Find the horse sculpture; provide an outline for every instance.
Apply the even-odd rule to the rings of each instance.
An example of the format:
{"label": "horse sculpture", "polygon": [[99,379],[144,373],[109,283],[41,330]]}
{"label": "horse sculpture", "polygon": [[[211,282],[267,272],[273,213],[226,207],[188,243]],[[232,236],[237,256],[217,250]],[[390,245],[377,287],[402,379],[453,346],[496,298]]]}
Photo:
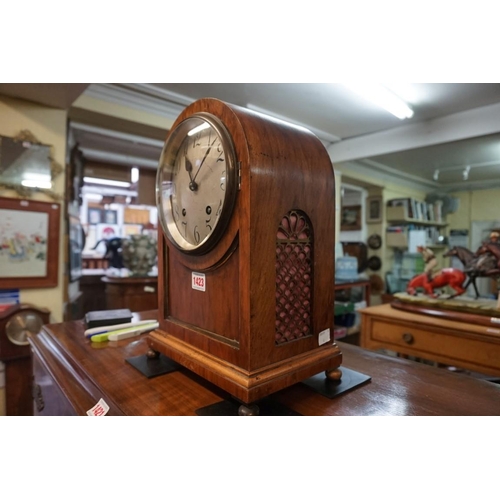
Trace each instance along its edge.
{"label": "horse sculpture", "polygon": [[500,244],[493,242],[489,241],[484,241],[481,246],[476,252],[477,256],[489,255],[496,261],[494,266],[493,266],[485,272],[485,276],[491,277],[496,276],[500,274]]}
{"label": "horse sculpture", "polygon": [[104,243],[106,247],[106,252],[103,258],[107,259],[110,267],[112,267],[120,269],[124,267],[123,263],[122,250],[122,238],[118,237],[107,239],[102,239],[98,241],[92,249],[94,250],[102,243]]}
{"label": "horse sculpture", "polygon": [[481,277],[492,277],[490,273],[497,269],[497,259],[490,253],[482,252],[481,254],[475,253],[465,247],[455,246],[443,254],[444,257],[457,257],[464,266],[464,271],[467,276],[468,280],[464,287],[466,289],[472,284],[476,294],[476,300],[479,296],[479,294],[476,283],[476,278]]}
{"label": "horse sculpture", "polygon": [[463,271],[453,268],[444,268],[439,272],[429,281],[427,273],[420,274],[412,278],[409,282],[406,290],[409,295],[417,295],[417,288],[423,288],[426,294],[433,298],[438,296],[434,291],[436,288],[440,288],[448,285],[456,291],[456,294],[451,297],[454,297],[462,294],[467,290],[462,286],[467,277]]}

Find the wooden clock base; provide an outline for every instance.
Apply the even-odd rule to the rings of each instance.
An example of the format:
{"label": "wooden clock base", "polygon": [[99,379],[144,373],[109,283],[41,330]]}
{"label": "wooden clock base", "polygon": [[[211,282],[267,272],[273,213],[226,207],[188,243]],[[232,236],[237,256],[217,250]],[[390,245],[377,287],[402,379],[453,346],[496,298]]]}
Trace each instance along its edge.
{"label": "wooden clock base", "polygon": [[148,335],[148,345],[154,351],[161,353],[218,386],[246,405],[259,400],[273,393],[302,381],[321,372],[328,373],[328,376],[341,376],[339,368],[342,362],[342,355],[340,349],[335,343],[323,346],[318,348],[250,372],[209,354],[165,332],[155,331]]}

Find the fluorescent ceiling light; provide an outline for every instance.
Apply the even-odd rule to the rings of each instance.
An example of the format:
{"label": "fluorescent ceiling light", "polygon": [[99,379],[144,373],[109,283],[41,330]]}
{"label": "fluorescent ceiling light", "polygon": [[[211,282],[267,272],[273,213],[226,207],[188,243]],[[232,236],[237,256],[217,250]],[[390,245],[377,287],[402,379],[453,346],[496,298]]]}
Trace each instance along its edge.
{"label": "fluorescent ceiling light", "polygon": [[400,119],[410,118],[414,115],[413,111],[406,102],[401,99],[395,94],[382,85],[378,84],[348,83],[343,84],[353,91],[377,105],[385,109]]}
{"label": "fluorescent ceiling light", "polygon": [[115,187],[109,187],[93,185],[84,185],[82,188],[82,193],[86,194],[92,193],[99,194],[105,196],[110,196],[121,195],[125,196],[138,197],[138,192],[134,191],[122,189]]}
{"label": "fluorescent ceiling light", "polygon": [[121,187],[130,187],[130,182],[120,181],[98,178],[88,177],[84,177],[84,182],[88,183],[105,185]]}
{"label": "fluorescent ceiling light", "polygon": [[87,200],[100,202],[101,200],[102,202],[103,197],[102,195],[94,193],[86,193],[84,195]]}
{"label": "fluorescent ceiling light", "polygon": [[138,182],[139,178],[139,169],[136,167],[132,167],[131,172],[131,182],[134,183]]}

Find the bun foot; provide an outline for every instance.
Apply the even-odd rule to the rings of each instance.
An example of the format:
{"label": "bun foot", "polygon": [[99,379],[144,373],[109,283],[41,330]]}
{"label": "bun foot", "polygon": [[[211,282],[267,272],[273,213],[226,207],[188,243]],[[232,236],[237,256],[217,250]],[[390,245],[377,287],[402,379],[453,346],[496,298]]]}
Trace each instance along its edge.
{"label": "bun foot", "polygon": [[252,405],[248,406],[244,405],[240,405],[239,409],[238,410],[238,415],[241,416],[258,416],[259,414],[259,407],[256,405]]}
{"label": "bun foot", "polygon": [[325,371],[325,374],[328,379],[334,381],[338,381],[341,379],[342,375],[342,371],[338,368],[334,369]]}
{"label": "bun foot", "polygon": [[159,358],[160,354],[160,352],[156,351],[151,348],[147,351],[146,355],[148,359],[155,359]]}

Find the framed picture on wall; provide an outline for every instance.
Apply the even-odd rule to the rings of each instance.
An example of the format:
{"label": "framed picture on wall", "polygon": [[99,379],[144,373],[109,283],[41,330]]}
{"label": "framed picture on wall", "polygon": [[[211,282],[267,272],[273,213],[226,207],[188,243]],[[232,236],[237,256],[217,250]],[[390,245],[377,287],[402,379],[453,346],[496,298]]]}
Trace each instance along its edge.
{"label": "framed picture on wall", "polygon": [[341,231],[357,231],[361,229],[361,205],[356,205],[354,206],[345,206],[341,208]]}
{"label": "framed picture on wall", "polygon": [[367,198],[366,211],[366,223],[378,223],[382,222],[382,215],[383,201],[381,196],[372,196]]}
{"label": "framed picture on wall", "polygon": [[117,211],[115,210],[104,210],[104,218],[103,222],[107,224],[117,224],[117,219],[118,221],[117,215]]}
{"label": "framed picture on wall", "polygon": [[88,209],[88,223],[94,225],[103,222],[103,213],[102,209],[90,207]]}
{"label": "framed picture on wall", "polygon": [[70,282],[80,279],[82,274],[82,254],[85,243],[85,233],[78,217],[71,215],[69,217],[68,253],[69,267],[69,274]]}
{"label": "framed picture on wall", "polygon": [[56,287],[58,283],[59,249],[60,204],[54,203],[26,200],[11,198],[0,198],[0,289],[7,288],[33,288]]}

